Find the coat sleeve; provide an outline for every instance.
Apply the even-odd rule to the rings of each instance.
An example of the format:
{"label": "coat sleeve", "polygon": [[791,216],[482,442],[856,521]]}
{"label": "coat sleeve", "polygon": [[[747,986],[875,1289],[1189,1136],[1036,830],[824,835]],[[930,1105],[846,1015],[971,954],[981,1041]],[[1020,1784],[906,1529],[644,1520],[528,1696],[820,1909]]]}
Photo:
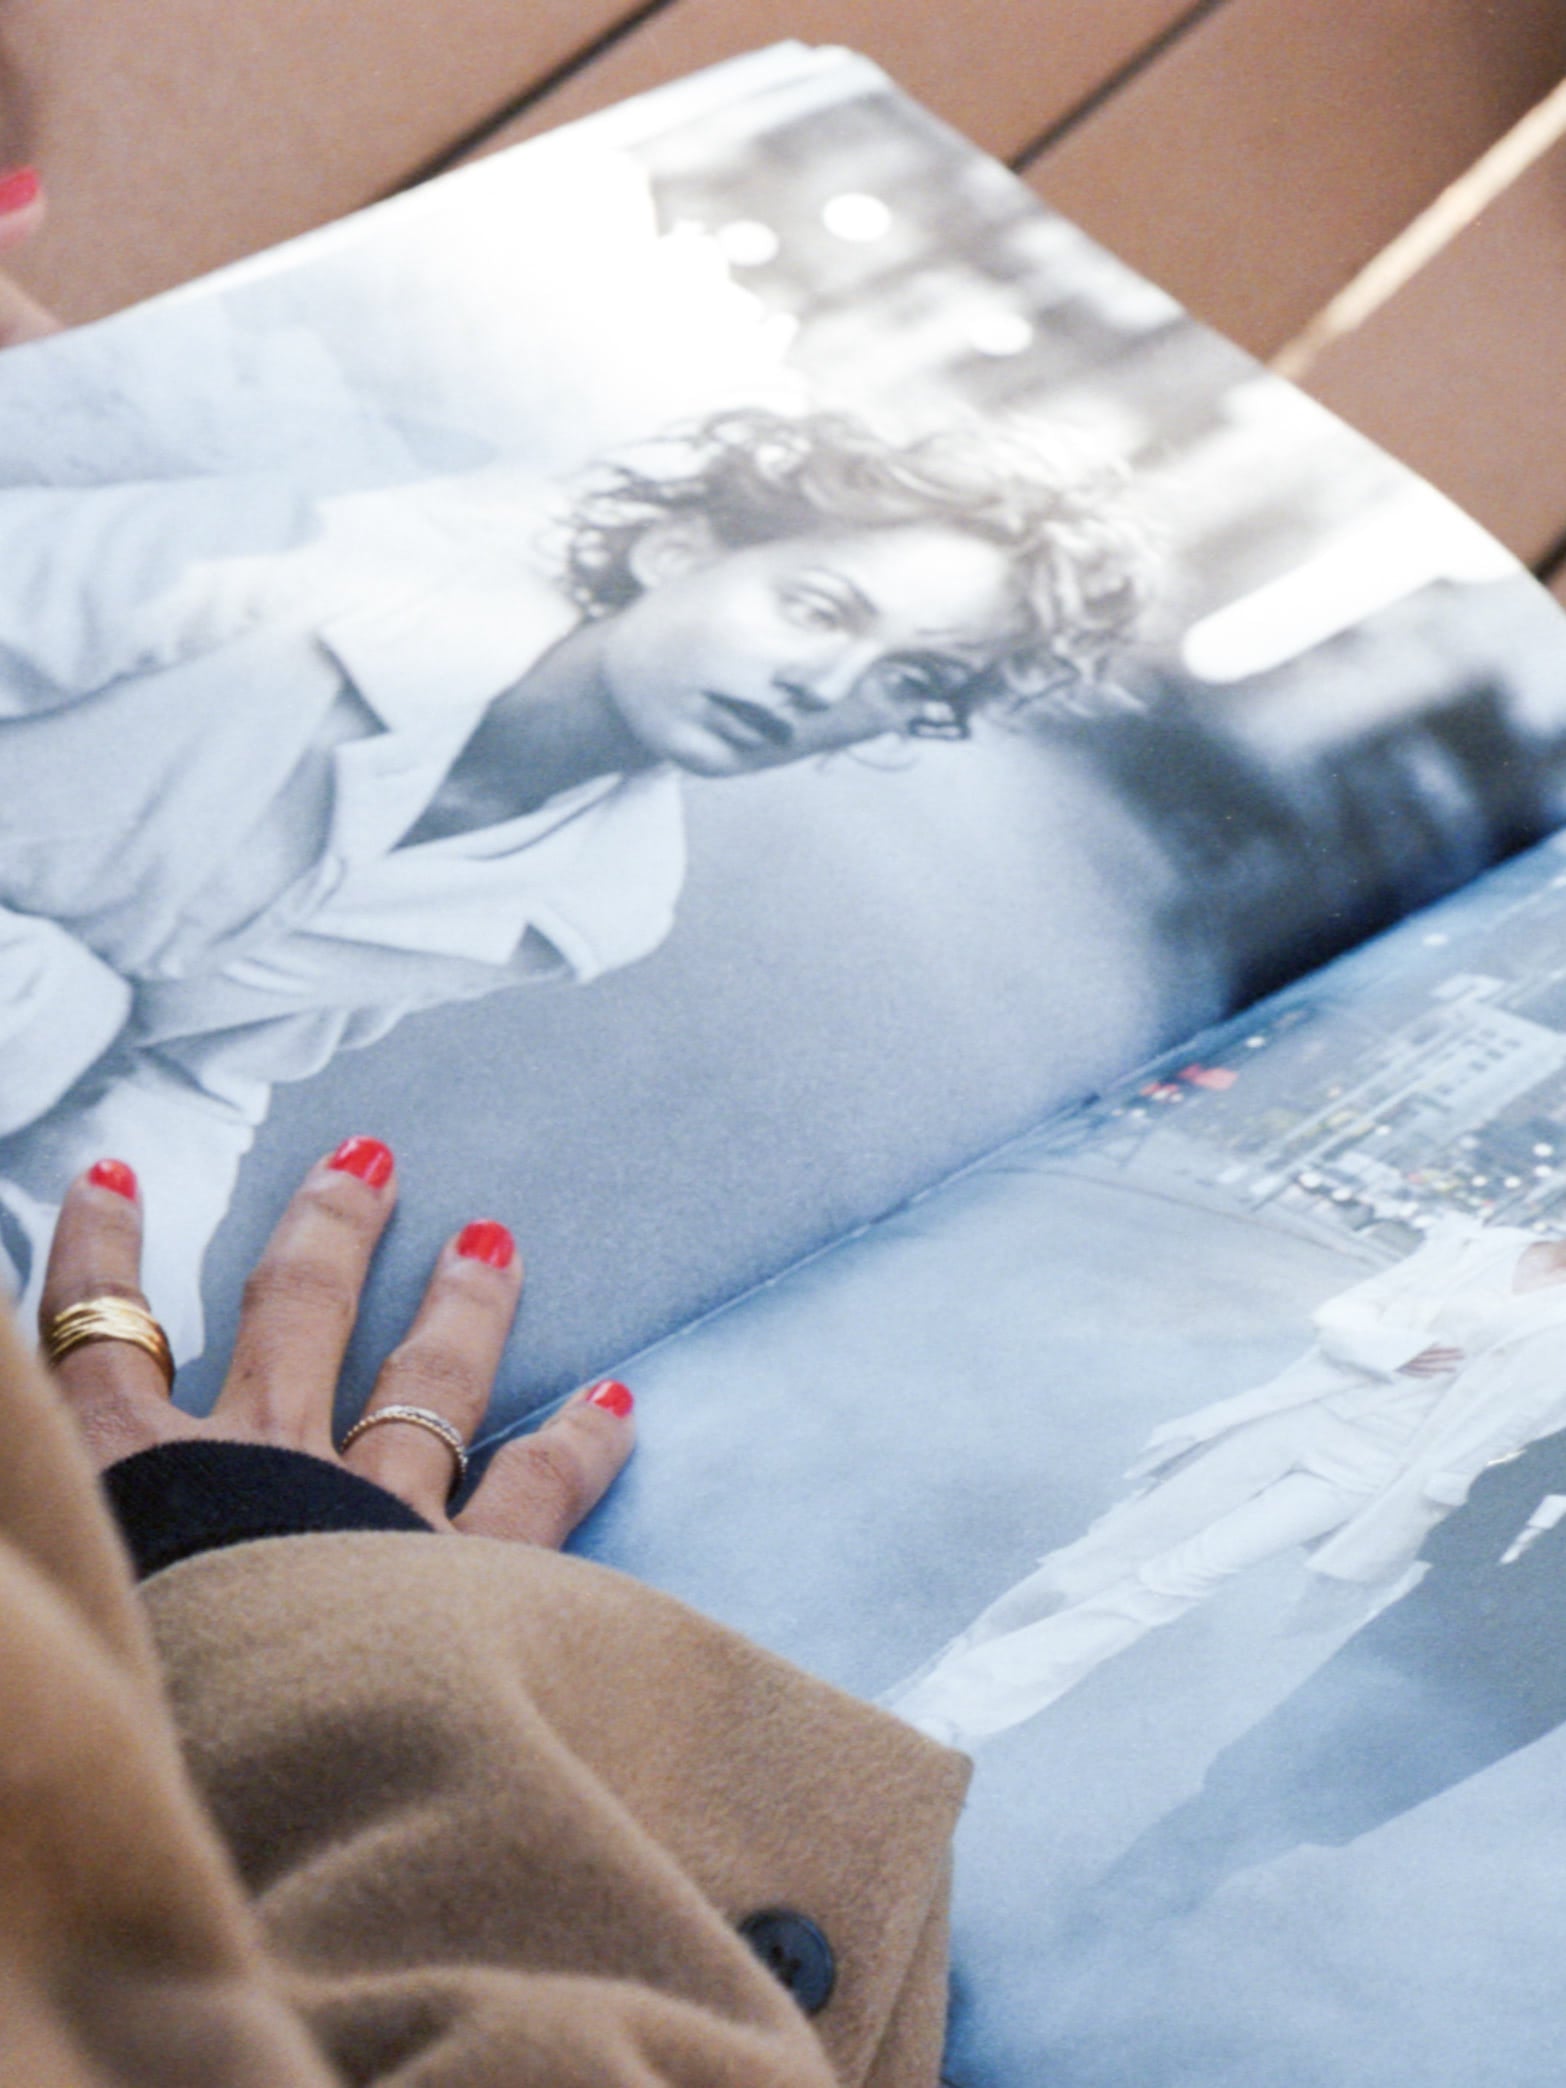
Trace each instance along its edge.
{"label": "coat sleeve", "polygon": [[252,474],[92,488],[12,487],[0,493],[0,565],[8,579],[0,601],[0,721],[56,708],[128,674],[152,670],[215,645],[243,628],[252,596],[279,554],[298,549],[319,533],[315,507],[280,474]]}
{"label": "coat sleeve", "polygon": [[1407,1258],[1324,1301],[1313,1318],[1321,1350],[1333,1361],[1382,1377],[1393,1377],[1429,1344],[1429,1337],[1417,1326],[1411,1308],[1449,1286],[1465,1251],[1476,1235],[1473,1227],[1463,1221],[1445,1227]]}
{"label": "coat sleeve", "polygon": [[[190,1761],[307,2022],[349,2079],[377,2080],[380,2068],[433,2088],[606,2088],[624,2082],[758,2088],[935,2088],[943,2033],[949,1840],[968,1775],[966,1761],[641,1585],[581,1560],[490,1541],[376,1533],[275,1539],[191,1558],[150,1579],[145,1589]],[[810,1922],[836,1964],[830,1999],[808,2017],[742,1940],[746,1921],[778,1910]]]}
{"label": "coat sleeve", "polygon": [[1312,1316],[1316,1340],[1312,1350],[1268,1381],[1160,1425],[1150,1434],[1126,1476],[1135,1482],[1147,1481],[1190,1452],[1237,1427],[1345,1388],[1342,1371],[1356,1371],[1390,1379],[1428,1344],[1426,1337],[1400,1316],[1399,1305],[1411,1292],[1420,1296],[1449,1270],[1455,1253],[1473,1236],[1471,1227],[1449,1227],[1405,1261],[1378,1272],[1324,1301]]}
{"label": "coat sleeve", "polygon": [[175,2080],[237,2088],[329,2088],[339,2078],[319,2053],[268,1960],[251,1910],[183,1766],[130,1580],[84,1455],[45,1378],[0,1314],[0,1668],[0,1988],[0,2078],[40,2088],[148,2088]]}
{"label": "coat sleeve", "polygon": [[1372,1283],[1325,1302],[1316,1315],[1317,1339],[1322,1350],[1332,1361],[1382,1377],[1392,1378],[1428,1344],[1424,1336],[1398,1320],[1388,1308],[1394,1301]]}
{"label": "coat sleeve", "polygon": [[[0,1757],[12,1802],[0,1818],[0,2074],[50,2088],[138,2088],[177,2079],[247,2088],[322,2088],[345,2080],[410,2088],[697,2088],[935,2088],[943,2024],[948,1844],[968,1765],[638,1584],[576,1560],[473,1539],[381,1533],[271,1538],[184,1560],[145,1583],[151,1643],[89,1471],[41,1376],[0,1326],[0,1424],[14,1453],[0,1474]],[[832,1948],[836,1980],[821,2012],[807,2016],[741,1937],[746,1916],[782,1909],[805,1917]]]}

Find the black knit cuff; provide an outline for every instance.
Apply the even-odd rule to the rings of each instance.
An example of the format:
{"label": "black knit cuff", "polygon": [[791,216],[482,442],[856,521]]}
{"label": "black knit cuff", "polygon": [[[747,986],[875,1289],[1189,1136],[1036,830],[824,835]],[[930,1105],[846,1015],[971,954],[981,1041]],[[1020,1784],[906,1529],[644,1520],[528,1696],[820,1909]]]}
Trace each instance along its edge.
{"label": "black knit cuff", "polygon": [[202,1552],[263,1538],[327,1532],[382,1531],[433,1533],[433,1527],[395,1495],[349,1471],[316,1456],[286,1448],[229,1441],[192,1440],[155,1447],[109,1467],[101,1476],[111,1507],[141,1579]]}

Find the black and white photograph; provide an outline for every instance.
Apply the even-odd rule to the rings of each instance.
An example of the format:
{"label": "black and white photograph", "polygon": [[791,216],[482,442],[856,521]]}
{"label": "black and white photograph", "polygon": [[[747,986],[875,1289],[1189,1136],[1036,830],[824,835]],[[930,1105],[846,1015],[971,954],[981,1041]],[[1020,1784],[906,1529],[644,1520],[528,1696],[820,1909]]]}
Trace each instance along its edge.
{"label": "black and white photograph", "polygon": [[[1549,824],[1566,702],[1546,661],[1556,616],[1494,546],[1436,495],[1190,321],[851,58],[785,52],[738,67],[733,81],[520,150],[198,289],[9,359],[0,381],[13,587],[3,708],[8,777],[0,1223],[16,1289],[32,1296],[60,1185],[94,1152],[123,1153],[146,1184],[149,1278],[195,1397],[267,1223],[262,1197],[229,1219],[236,1180],[287,1182],[351,1120],[391,1140],[438,1206],[449,1183],[502,1200],[520,1165],[543,1239],[507,1400],[517,1414],[814,1251],[1192,1029],[1453,883]],[[370,1302],[394,1295],[424,1243],[397,1233]]]}
{"label": "black and white photograph", "polygon": [[0,1282],[34,1313],[66,1185],[108,1154],[141,1182],[145,1283],[192,1414],[216,1399],[251,1269],[297,1181],[345,1138],[385,1143],[407,1190],[370,1277],[339,1400],[356,1412],[441,1244],[473,1217],[526,1230],[527,1286],[476,1462],[609,1373],[636,1386],[637,1459],[573,1542],[976,1760],[957,1845],[949,2079],[954,2088],[1554,2083],[1557,2013],[1536,2005],[1566,1912],[1552,1607],[1566,1496],[1566,971],[1566,624],[1516,561],[1433,489],[1181,311],[854,56],[784,46],[489,159],[143,308],[0,356]]}
{"label": "black and white photograph", "polygon": [[[951,2080],[973,2088],[1046,2078],[1066,2084],[1304,2082],[1551,2080],[1566,1821],[1560,1775],[1566,1680],[1557,1622],[1566,1564],[1566,1011],[1557,980],[1566,914],[1566,852],[1554,841],[1184,1048],[627,1366],[659,1417],[661,1450],[686,1512],[671,1528],[653,1467],[632,1468],[587,1535],[589,1551],[648,1578],[974,1757],[977,1769],[957,1842]],[[1478,999],[1531,1053],[1454,1049],[1447,1030]],[[732,1473],[756,1475],[736,1508]]]}

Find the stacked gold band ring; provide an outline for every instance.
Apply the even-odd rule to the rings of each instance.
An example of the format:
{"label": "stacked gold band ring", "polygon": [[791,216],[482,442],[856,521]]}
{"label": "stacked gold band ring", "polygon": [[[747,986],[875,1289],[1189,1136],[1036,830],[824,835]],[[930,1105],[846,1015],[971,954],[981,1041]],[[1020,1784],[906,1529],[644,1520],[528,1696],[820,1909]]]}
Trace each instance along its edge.
{"label": "stacked gold band ring", "polygon": [[95,1342],[123,1342],[138,1348],[155,1360],[168,1386],[172,1387],[175,1371],[173,1356],[163,1328],[145,1308],[119,1296],[103,1296],[79,1302],[53,1315],[41,1330],[41,1348],[47,1362],[55,1367],[77,1348]]}
{"label": "stacked gold band ring", "polygon": [[423,1407],[393,1403],[362,1416],[344,1436],[340,1449],[345,1453],[357,1439],[374,1427],[398,1421],[417,1426],[438,1437],[450,1451],[455,1461],[455,1471],[449,1493],[455,1493],[466,1477],[469,1462],[466,1442],[457,1427],[444,1416]]}

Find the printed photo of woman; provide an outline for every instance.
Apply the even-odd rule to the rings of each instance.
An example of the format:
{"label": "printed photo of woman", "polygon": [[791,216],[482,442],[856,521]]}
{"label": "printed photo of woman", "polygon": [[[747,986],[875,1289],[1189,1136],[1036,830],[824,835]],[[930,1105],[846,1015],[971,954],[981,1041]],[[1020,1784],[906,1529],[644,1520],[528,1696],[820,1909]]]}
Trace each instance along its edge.
{"label": "printed photo of woman", "polygon": [[1369,1603],[1399,1584],[1434,1526],[1463,1502],[1478,1473],[1566,1423],[1566,1241],[1453,1217],[1404,1260],[1326,1301],[1315,1314],[1316,1339],[1309,1353],[1268,1382],[1155,1429],[1129,1476],[1143,1485],[994,1602],[926,1667],[892,1690],[883,1701],[924,1731],[966,1748],[1036,1716],[1106,1661],[1214,1594],[1234,1576],[1303,1544],[1312,1575],[1364,1588]]}

